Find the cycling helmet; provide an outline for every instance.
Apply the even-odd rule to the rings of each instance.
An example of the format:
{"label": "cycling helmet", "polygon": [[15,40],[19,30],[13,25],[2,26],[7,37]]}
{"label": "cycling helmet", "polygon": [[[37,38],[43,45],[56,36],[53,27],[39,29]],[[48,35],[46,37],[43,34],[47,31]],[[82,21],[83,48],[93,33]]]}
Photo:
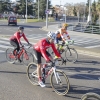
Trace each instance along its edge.
{"label": "cycling helmet", "polygon": [[55,33],[54,33],[50,31],[49,31],[47,35],[47,37],[52,38],[50,39],[55,39]]}
{"label": "cycling helmet", "polygon": [[20,30],[24,29],[24,27],[20,26],[19,25],[18,30]]}
{"label": "cycling helmet", "polygon": [[67,23],[63,23],[62,25],[63,27],[67,27],[69,25]]}
{"label": "cycling helmet", "polygon": [[57,31],[55,33],[56,35],[60,33],[61,32]]}

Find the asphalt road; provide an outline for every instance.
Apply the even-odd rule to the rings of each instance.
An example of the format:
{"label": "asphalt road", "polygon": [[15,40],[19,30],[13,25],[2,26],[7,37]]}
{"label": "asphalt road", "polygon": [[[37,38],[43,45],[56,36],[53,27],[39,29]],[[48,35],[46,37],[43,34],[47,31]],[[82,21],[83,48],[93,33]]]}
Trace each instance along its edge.
{"label": "asphalt road", "polygon": [[98,58],[85,56],[81,55],[79,55],[79,59],[75,64],[67,62],[67,64],[56,68],[63,70],[67,75],[68,75],[70,84],[70,89],[67,95],[65,96],[59,96],[54,92],[49,83],[49,77],[46,81],[46,88],[42,88],[39,86],[33,86],[28,80],[27,74],[26,73],[27,67],[23,65],[18,63],[14,64],[10,64],[6,61],[5,57],[5,53],[1,53],[3,54],[0,54],[0,99],[3,100],[48,100],[80,100],[81,96],[86,93],[88,92],[92,92],[100,94],[100,61]]}
{"label": "asphalt road", "polygon": [[[25,30],[24,32],[29,35],[32,34],[37,34],[41,32],[41,34],[43,33],[47,33],[44,31],[39,31],[39,28],[41,28],[47,24],[44,22],[28,23],[25,23],[19,22],[17,26],[12,25],[8,26],[7,23],[7,21],[0,21],[0,35],[10,35],[14,34],[15,31],[16,33],[18,26],[22,26],[26,29]],[[48,23],[48,25],[55,24],[53,23]]]}
{"label": "asphalt road", "polygon": [[[0,52],[0,99],[3,100],[48,100],[80,100],[81,96],[86,93],[89,92],[94,92],[100,94],[100,59],[98,58],[81,55],[79,55],[79,59],[78,60],[75,64],[67,62],[67,65],[65,65],[58,67],[58,68],[62,70],[68,75],[70,83],[70,89],[67,95],[65,96],[58,96],[52,89],[49,83],[49,78],[47,81],[46,86],[47,86],[46,88],[42,88],[39,86],[33,86],[28,80],[28,78],[26,74],[27,67],[23,65],[18,63],[14,64],[9,64],[6,60],[4,51],[7,49],[2,46],[5,45],[5,44],[9,46],[8,41],[6,35],[11,35],[16,31],[17,27],[15,26],[10,26],[4,25],[7,23],[5,22],[0,22],[0,34],[5,35],[4,40],[2,39],[4,38],[0,38],[1,43],[0,43],[2,47],[0,47],[0,50],[2,50],[2,52]],[[39,36],[40,37],[46,36],[46,32],[39,29],[40,28],[44,25],[46,24],[44,23],[39,23],[29,24],[19,23],[19,25],[24,25],[25,27],[25,32],[27,36],[30,35],[30,41],[33,38],[34,43],[40,39]],[[34,36],[38,35],[39,37],[34,39],[32,34],[36,34]],[[6,42],[3,41],[5,40]]]}

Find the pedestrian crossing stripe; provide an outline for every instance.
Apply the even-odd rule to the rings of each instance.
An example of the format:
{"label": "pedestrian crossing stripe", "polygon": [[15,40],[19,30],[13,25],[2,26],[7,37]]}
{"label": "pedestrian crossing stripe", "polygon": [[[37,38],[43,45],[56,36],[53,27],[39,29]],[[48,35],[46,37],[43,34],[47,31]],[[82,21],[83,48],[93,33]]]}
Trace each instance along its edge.
{"label": "pedestrian crossing stripe", "polygon": [[[74,37],[73,35],[71,39],[75,40],[74,41],[74,45],[77,46],[83,47],[86,48],[93,48],[100,47],[100,45],[97,43],[100,43],[100,40],[98,39],[89,38],[83,37],[84,38],[80,37],[75,37],[77,36]],[[5,49],[10,48],[12,48],[12,46],[11,46],[9,38],[3,37],[5,38],[0,38],[0,50],[1,48],[0,52],[4,52],[3,51],[5,52]],[[42,35],[38,36],[39,34],[36,35],[36,34],[32,35],[27,35],[27,38],[30,39],[36,40],[40,40],[40,38],[45,38],[43,37],[47,35],[46,34],[42,36],[40,36]],[[21,40],[23,44],[26,44],[26,41]],[[36,43],[31,43],[34,44]],[[34,37],[33,38],[33,36],[34,36]],[[2,51],[2,49],[3,49],[3,50]]]}
{"label": "pedestrian crossing stripe", "polygon": [[5,51],[4,50],[0,50],[0,53],[4,53]]}

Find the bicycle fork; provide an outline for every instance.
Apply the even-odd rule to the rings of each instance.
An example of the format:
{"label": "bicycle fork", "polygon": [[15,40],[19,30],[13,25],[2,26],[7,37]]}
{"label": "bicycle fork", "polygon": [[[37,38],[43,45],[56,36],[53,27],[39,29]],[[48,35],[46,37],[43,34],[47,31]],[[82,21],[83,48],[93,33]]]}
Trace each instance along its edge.
{"label": "bicycle fork", "polygon": [[56,67],[53,67],[53,70],[54,74],[57,84],[60,82],[61,84],[61,80],[59,75],[56,71]]}

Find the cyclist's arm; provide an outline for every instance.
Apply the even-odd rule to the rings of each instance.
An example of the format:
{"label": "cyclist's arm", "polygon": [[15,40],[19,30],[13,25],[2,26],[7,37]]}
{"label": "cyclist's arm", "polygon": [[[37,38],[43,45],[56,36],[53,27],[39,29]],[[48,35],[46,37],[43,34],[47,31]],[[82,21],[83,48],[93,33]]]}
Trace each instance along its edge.
{"label": "cyclist's arm", "polygon": [[19,33],[16,33],[16,37],[19,44],[22,45],[21,40],[20,42],[20,37]]}
{"label": "cyclist's arm", "polygon": [[69,40],[70,38],[70,37],[67,31],[66,30],[66,35]]}
{"label": "cyclist's arm", "polygon": [[51,45],[51,46],[54,52],[57,57],[61,57],[61,56],[57,50],[53,42]]}
{"label": "cyclist's arm", "polygon": [[[70,38],[70,37],[67,31],[66,30],[65,36],[66,35],[69,40]],[[64,35],[61,35],[61,36],[64,42],[65,40],[66,42],[66,37],[64,37]]]}
{"label": "cyclist's arm", "polygon": [[26,42],[29,43],[29,42],[24,33],[23,32],[23,37]]}
{"label": "cyclist's arm", "polygon": [[42,41],[40,45],[40,50],[43,57],[44,57],[46,61],[50,61],[49,57],[47,56],[45,47],[45,43],[44,42],[46,41]]}

